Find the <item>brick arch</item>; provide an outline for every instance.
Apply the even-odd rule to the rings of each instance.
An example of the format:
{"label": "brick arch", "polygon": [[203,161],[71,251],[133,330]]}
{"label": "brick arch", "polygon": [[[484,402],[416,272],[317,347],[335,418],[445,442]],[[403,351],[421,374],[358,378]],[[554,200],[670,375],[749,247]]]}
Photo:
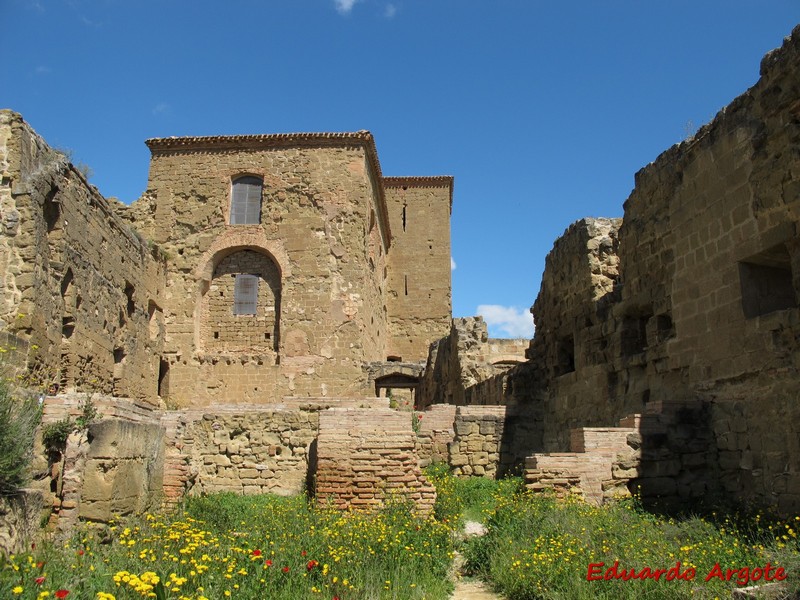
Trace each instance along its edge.
{"label": "brick arch", "polygon": [[[195,309],[195,346],[201,353],[214,352],[244,352],[273,355],[275,363],[279,362],[280,340],[280,311],[284,283],[291,272],[288,256],[281,242],[267,239],[261,227],[242,231],[239,225],[234,232],[229,228],[217,238],[201,257],[194,272],[197,283],[197,291]],[[274,320],[262,318],[271,316],[260,312],[252,319],[240,316],[234,321],[232,311],[228,329],[224,329],[225,319],[214,318],[211,313],[215,308],[209,305],[210,299],[208,295],[212,288],[224,298],[232,301],[232,288],[228,285],[222,288],[214,282],[216,271],[238,253],[250,252],[264,259],[263,269],[255,269],[263,279],[263,292],[271,292],[271,296],[260,292],[262,304],[269,303],[274,307]],[[251,320],[254,329],[247,334],[242,326]],[[226,274],[231,275],[236,270],[226,265]],[[217,306],[217,317],[222,316]]]}
{"label": "brick arch", "polygon": [[278,363],[282,285],[282,279],[279,267],[270,254],[257,248],[243,247],[217,253],[211,279],[203,282],[199,299],[197,314],[199,346],[202,351],[213,353],[235,353],[240,352],[274,357],[274,364]]}
{"label": "brick arch", "polygon": [[241,250],[250,249],[267,254],[277,266],[283,281],[291,275],[291,267],[287,253],[281,241],[269,240],[260,226],[248,227],[249,231],[241,231],[240,229],[248,226],[237,226],[234,231],[232,227],[226,228],[225,232],[218,236],[208,249],[202,255],[194,272],[196,279],[200,282],[210,282],[217,264],[228,255]]}

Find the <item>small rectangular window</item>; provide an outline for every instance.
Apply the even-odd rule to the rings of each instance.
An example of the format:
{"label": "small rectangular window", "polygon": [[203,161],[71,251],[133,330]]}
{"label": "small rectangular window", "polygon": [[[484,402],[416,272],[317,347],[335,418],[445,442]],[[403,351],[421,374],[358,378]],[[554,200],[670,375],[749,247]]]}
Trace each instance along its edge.
{"label": "small rectangular window", "polygon": [[230,224],[234,225],[247,224],[259,224],[262,192],[262,183],[260,179],[256,177],[241,177],[233,182],[231,203]]}
{"label": "small rectangular window", "polygon": [[237,274],[235,279],[234,292],[234,300],[233,315],[256,315],[256,308],[258,292],[258,276],[249,274]]}
{"label": "small rectangular window", "polygon": [[788,250],[785,244],[780,244],[745,260],[739,263],[739,270],[743,312],[745,317],[749,319],[777,311],[798,307],[797,295],[794,288],[791,258]]}

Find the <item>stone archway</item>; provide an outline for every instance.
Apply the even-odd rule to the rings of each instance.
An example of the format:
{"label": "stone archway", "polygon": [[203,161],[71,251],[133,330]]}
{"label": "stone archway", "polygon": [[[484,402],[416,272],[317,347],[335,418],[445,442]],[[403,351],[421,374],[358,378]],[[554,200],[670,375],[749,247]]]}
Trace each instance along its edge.
{"label": "stone archway", "polygon": [[199,317],[199,338],[200,346],[204,352],[249,352],[274,356],[276,364],[279,351],[281,299],[282,290],[280,269],[270,254],[258,248],[244,247],[218,253],[210,278],[205,282],[201,291]]}

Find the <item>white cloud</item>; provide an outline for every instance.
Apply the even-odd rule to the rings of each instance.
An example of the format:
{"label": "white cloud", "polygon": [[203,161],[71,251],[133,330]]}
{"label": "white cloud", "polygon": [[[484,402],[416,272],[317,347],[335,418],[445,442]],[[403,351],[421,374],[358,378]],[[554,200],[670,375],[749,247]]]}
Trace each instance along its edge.
{"label": "white cloud", "polygon": [[397,8],[395,4],[390,3],[388,4],[387,4],[385,9],[384,16],[389,19],[393,18],[397,13]]}
{"label": "white cloud", "polygon": [[162,115],[169,114],[170,110],[170,106],[168,103],[162,102],[156,105],[152,110],[152,115]]}
{"label": "white cloud", "polygon": [[479,305],[476,312],[483,317],[489,328],[490,336],[495,337],[522,338],[532,338],[534,333],[534,325],[532,316],[527,309],[521,309],[499,305]]}
{"label": "white cloud", "polygon": [[450,266],[451,264],[451,271],[455,270],[457,267],[456,263],[451,255]]}
{"label": "white cloud", "polygon": [[337,11],[341,14],[346,14],[350,13],[353,7],[359,0],[334,0],[335,6]]}

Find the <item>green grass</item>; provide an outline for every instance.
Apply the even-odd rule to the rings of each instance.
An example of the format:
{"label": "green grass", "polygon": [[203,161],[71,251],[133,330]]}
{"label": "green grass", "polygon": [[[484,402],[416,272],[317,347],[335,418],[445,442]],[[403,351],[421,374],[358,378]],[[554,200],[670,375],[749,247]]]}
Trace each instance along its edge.
{"label": "green grass", "polygon": [[[483,538],[472,540],[466,549],[469,568],[510,600],[565,599],[635,599],[726,598],[734,588],[759,583],[747,580],[752,571],[771,562],[773,578],[779,565],[786,570],[787,592],[800,590],[800,548],[797,536],[800,520],[767,523],[757,515],[748,520],[725,518],[716,523],[703,517],[669,518],[658,517],[641,510],[633,500],[597,507],[591,506],[578,499],[563,501],[528,493],[496,494],[497,504],[488,521],[488,534]],[[658,579],[604,580],[604,574],[616,563],[618,572],[634,570],[638,574],[647,567],[652,571],[677,567],[688,579],[667,580],[668,571]],[[705,580],[718,563],[723,573],[736,568],[729,582],[715,576]],[[590,565],[596,565],[590,574]]]}
{"label": "green grass", "polygon": [[[800,552],[797,534],[800,518],[780,522],[761,516],[664,518],[645,512],[633,500],[594,508],[575,498],[564,501],[523,491],[520,480],[454,479],[443,466],[427,470],[439,493],[433,518],[416,519],[409,505],[397,502],[374,514],[342,512],[315,505],[300,497],[218,495],[188,499],[177,514],[148,516],[110,527],[85,528],[65,544],[44,543],[32,552],[0,559],[0,598],[53,599],[59,590],[69,592],[68,599],[127,600],[150,597],[159,600],[215,600],[228,598],[286,600],[445,600],[453,588],[447,577],[456,544],[465,555],[472,574],[486,580],[509,600],[570,599],[636,599],[725,598],[744,580],[741,570],[766,566],[785,568],[789,592],[799,590]],[[617,562],[619,570],[668,569],[680,563],[680,572],[695,570],[691,580],[611,580],[587,581],[591,564],[604,564],[591,573],[603,574]],[[484,521],[489,531],[484,537],[462,540],[455,534],[465,519]],[[723,570],[737,569],[731,581],[704,580],[718,562]]]}
{"label": "green grass", "polygon": [[225,494],[187,500],[184,511],[171,517],[153,516],[119,525],[109,531],[84,531],[64,546],[46,545],[30,554],[14,556],[0,564],[0,598],[39,598],[40,592],[70,591],[69,599],[117,598],[223,599],[228,598],[290,600],[319,599],[414,599],[445,600],[453,588],[446,575],[452,558],[451,531],[436,520],[415,518],[408,505],[397,503],[373,514],[351,513],[316,507],[302,497],[240,496]]}

